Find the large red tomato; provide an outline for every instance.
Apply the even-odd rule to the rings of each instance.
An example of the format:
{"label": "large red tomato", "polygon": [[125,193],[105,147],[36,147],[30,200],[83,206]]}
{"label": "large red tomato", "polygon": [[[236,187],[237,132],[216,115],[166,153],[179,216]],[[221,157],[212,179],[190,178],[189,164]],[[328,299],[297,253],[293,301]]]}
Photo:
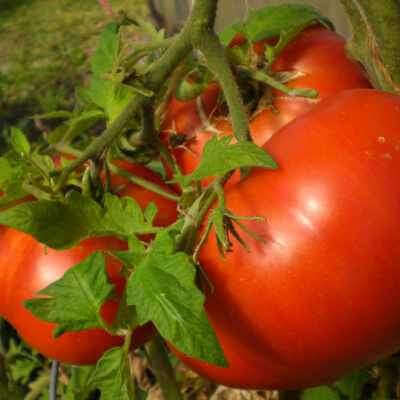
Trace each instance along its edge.
{"label": "large red tomato", "polygon": [[226,385],[250,388],[296,388],[322,384],[333,380],[361,365],[367,364],[400,348],[400,230],[400,96],[372,90],[351,90],[331,97],[281,130],[265,146],[280,166],[276,171],[256,169],[249,177],[226,192],[226,207],[236,215],[263,215],[266,222],[246,221],[247,227],[262,236],[266,242],[256,241],[242,232],[250,251],[235,242],[232,251],[221,257],[213,232],[200,252],[200,262],[213,288],[206,296],[206,310],[230,364],[228,368],[218,367],[178,354],[185,363],[202,375]]}
{"label": "large red tomato", "polygon": [[[100,329],[92,329],[79,332],[67,333],[56,339],[52,335],[55,325],[40,320],[23,307],[24,301],[33,298],[37,292],[61,277],[70,268],[80,262],[96,250],[119,250],[127,248],[124,243],[114,238],[99,238],[86,240],[72,249],[60,251],[47,248],[28,235],[13,229],[7,229],[2,236],[0,251],[0,314],[6,318],[15,328],[23,339],[31,346],[46,356],[69,364],[91,364],[96,362],[107,349],[122,344],[123,338],[116,336],[112,336]],[[117,294],[120,295],[124,285],[123,277],[119,273],[122,265],[108,255],[107,260],[107,272],[116,289]],[[102,316],[110,323],[114,320],[118,307],[118,299],[107,301],[102,309]],[[149,338],[153,329],[151,325],[146,325],[135,331],[135,344],[139,346]]]}
{"label": "large red tomato", "polygon": [[[362,66],[356,62],[348,58],[345,51],[345,41],[340,35],[325,28],[319,26],[309,28],[302,32],[282,52],[271,67],[273,72],[287,71],[300,73],[299,77],[289,82],[287,86],[294,88],[313,88],[319,91],[319,97],[315,99],[288,96],[276,90],[273,91],[273,107],[267,107],[257,112],[250,122],[250,132],[255,144],[262,146],[278,130],[289,122],[313,108],[320,100],[346,89],[361,88],[369,88],[370,84],[366,78]],[[205,144],[213,134],[203,130],[199,130],[187,136],[187,140],[184,145],[176,148],[174,153],[181,168],[184,173],[190,173],[197,167]],[[214,127],[220,131],[222,135],[231,134],[232,130],[228,123],[217,120]],[[264,42],[257,43],[256,52],[260,54],[264,53]],[[240,44],[240,40],[235,40],[234,45]]]}
{"label": "large red tomato", "polygon": [[[61,277],[69,269],[97,250],[121,250],[127,248],[126,243],[115,238],[95,238],[86,240],[71,249],[60,251],[47,248],[28,235],[10,228],[1,227],[0,266],[0,315],[4,316],[17,330],[21,337],[31,346],[46,356],[69,364],[91,364],[96,362],[107,349],[122,344],[123,338],[111,335],[100,329],[92,329],[79,332],[67,333],[56,339],[52,335],[55,325],[40,320],[23,307],[24,301],[34,297],[36,293]],[[112,176],[111,183],[120,187],[119,195],[134,197],[143,208],[151,201],[155,202],[160,211],[154,223],[162,226],[172,223],[176,218],[176,203],[130,183],[122,177]],[[106,321],[111,323],[115,318],[118,308],[118,302],[125,284],[124,278],[120,274],[121,264],[111,257],[107,256],[107,272],[111,281],[116,287],[116,299],[107,301],[102,308],[102,314]],[[163,186],[161,179],[144,167],[121,162],[119,166]],[[133,346],[138,347],[151,337],[155,329],[150,323],[136,329],[133,338]]]}

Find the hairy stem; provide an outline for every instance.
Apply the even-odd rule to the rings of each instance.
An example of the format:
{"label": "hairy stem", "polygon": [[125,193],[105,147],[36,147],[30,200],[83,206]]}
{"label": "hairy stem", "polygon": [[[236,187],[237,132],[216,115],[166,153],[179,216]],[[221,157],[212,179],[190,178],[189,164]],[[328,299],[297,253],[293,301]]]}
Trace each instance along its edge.
{"label": "hairy stem", "polygon": [[110,171],[114,173],[122,176],[132,183],[145,188],[166,198],[178,202],[180,197],[172,193],[165,190],[160,186],[145,179],[139,177],[110,163],[109,166]]}
{"label": "hairy stem", "polygon": [[346,11],[346,12],[352,26],[353,36],[348,46],[351,55],[361,62],[367,70],[369,77],[376,88],[400,94],[400,4],[398,0],[340,0]]}
{"label": "hairy stem", "polygon": [[161,388],[165,400],[178,400],[182,399],[178,385],[175,378],[174,370],[170,362],[161,337],[157,334],[146,346],[147,354],[153,371]]}
{"label": "hairy stem", "polygon": [[234,135],[238,141],[251,141],[248,125],[248,119],[239,89],[234,77],[227,58],[224,49],[215,33],[208,33],[195,40],[194,46],[198,47],[203,54],[206,60],[207,66],[216,77],[223,90],[229,109],[232,121]]}

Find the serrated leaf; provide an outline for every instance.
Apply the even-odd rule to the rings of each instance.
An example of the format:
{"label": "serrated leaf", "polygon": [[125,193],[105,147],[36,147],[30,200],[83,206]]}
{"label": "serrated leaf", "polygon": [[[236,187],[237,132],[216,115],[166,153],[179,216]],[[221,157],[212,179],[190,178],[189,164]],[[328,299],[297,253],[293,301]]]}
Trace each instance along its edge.
{"label": "serrated leaf", "polygon": [[146,257],[136,269],[129,279],[127,287],[127,303],[136,306],[138,323],[143,324],[151,320],[162,336],[183,352],[191,356],[222,366],[226,365],[226,361],[213,330],[210,325],[204,310],[204,296],[195,284],[196,270],[189,256],[182,252],[175,252],[174,240],[169,233],[164,231],[159,233]]}
{"label": "serrated leaf", "polygon": [[29,155],[31,148],[29,142],[21,130],[15,127],[11,127],[11,132],[10,143],[15,152],[20,155],[25,156]]}
{"label": "serrated leaf", "polygon": [[348,400],[361,400],[364,385],[366,384],[371,377],[370,373],[369,373],[368,369],[361,369],[348,375],[336,382],[332,385],[337,388],[343,395],[347,396]]}
{"label": "serrated leaf", "polygon": [[[224,30],[220,35],[220,39],[224,45],[228,45],[238,32],[243,35],[252,42],[258,41],[271,38],[279,38],[278,46],[280,51],[299,33],[307,27],[315,23],[319,23],[329,28],[333,29],[332,23],[325,17],[320,14],[317,10],[310,6],[302,4],[282,4],[280,5],[269,5],[262,8],[251,11],[246,21],[235,23]],[[273,50],[271,56],[274,56]]]}
{"label": "serrated leaf", "polygon": [[91,386],[98,388],[101,392],[101,400],[130,400],[134,398],[134,391],[129,364],[129,359],[123,348],[114,348],[107,351],[98,362],[95,369],[94,374],[91,380]]}
{"label": "serrated leaf", "polygon": [[119,198],[110,194],[105,195],[105,208],[101,207],[97,202],[76,192],[72,192],[65,202],[43,200],[21,204],[7,210],[0,212],[0,224],[6,225],[30,234],[35,237],[38,241],[56,249],[69,248],[86,238],[94,236],[103,236],[114,235],[126,238],[136,234],[154,233],[158,230],[145,220],[143,212],[137,202],[131,198]]}
{"label": "serrated leaf", "polygon": [[39,295],[47,297],[38,297],[25,302],[25,307],[29,309],[34,315],[41,319],[54,323],[58,325],[54,332],[54,336],[57,337],[68,331],[78,331],[93,328],[101,328],[103,324],[100,313],[101,306],[113,291],[113,285],[109,283],[106,271],[104,256],[99,252],[95,252],[82,262],[71,268],[66,271],[62,278],[54,282],[38,293]]}
{"label": "serrated leaf", "polygon": [[91,60],[91,68],[94,75],[101,76],[101,75],[112,71],[117,59],[118,54],[120,46],[120,42],[118,30],[118,25],[115,23],[109,23],[105,28],[100,37],[100,42]]}
{"label": "serrated leaf", "polygon": [[130,101],[135,94],[135,90],[131,87],[118,82],[93,77],[90,86],[85,93],[91,100],[95,104],[104,110],[109,120],[111,121],[115,120]]}
{"label": "serrated leaf", "polygon": [[327,386],[319,386],[321,387],[317,387],[304,390],[300,398],[302,400],[341,400],[340,395],[335,391],[334,390]]}
{"label": "serrated leaf", "polygon": [[302,4],[285,4],[281,5],[269,5],[257,10],[252,10],[248,18],[243,27],[243,33],[252,41],[257,41],[281,35],[284,32],[292,30],[299,26],[305,27],[315,22],[318,22],[328,27],[332,27],[331,23],[327,18],[322,16],[316,9],[310,6]]}
{"label": "serrated leaf", "polygon": [[213,176],[222,176],[228,172],[235,169],[247,167],[259,167],[275,169],[277,165],[269,154],[261,148],[251,142],[242,142],[231,144],[232,137],[225,137],[219,138],[215,136],[206,143],[200,164],[193,173],[185,176],[184,181],[187,183],[193,180],[200,180],[206,177]]}

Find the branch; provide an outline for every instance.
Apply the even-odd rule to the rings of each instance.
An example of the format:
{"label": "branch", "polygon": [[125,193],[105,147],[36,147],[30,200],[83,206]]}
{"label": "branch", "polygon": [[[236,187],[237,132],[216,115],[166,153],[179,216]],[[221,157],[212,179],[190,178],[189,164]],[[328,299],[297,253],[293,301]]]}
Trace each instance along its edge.
{"label": "branch", "polygon": [[351,55],[361,62],[367,70],[369,77],[376,88],[399,94],[400,94],[400,4],[398,0],[341,0],[352,26],[353,36],[348,46]]}
{"label": "branch", "polygon": [[[215,19],[217,6],[217,0],[197,0],[194,5],[192,13],[182,30],[175,38],[170,46],[157,61],[152,64],[143,79],[143,86],[154,92],[158,91],[182,59],[193,49],[191,41],[191,35],[193,31],[198,35],[202,32],[212,31]],[[93,141],[81,155],[61,171],[55,190],[60,190],[67,180],[69,175],[73,171],[87,160],[103,151],[112,141],[122,134],[124,128],[134,115],[138,113],[141,109],[151,102],[152,98],[136,93],[131,101],[115,121],[97,138]]]}
{"label": "branch", "polygon": [[244,106],[240,91],[234,77],[224,49],[215,33],[202,33],[200,37],[193,37],[194,46],[202,52],[206,60],[207,66],[216,77],[224,93],[230,112],[235,137],[239,141],[251,141],[248,125],[248,118]]}

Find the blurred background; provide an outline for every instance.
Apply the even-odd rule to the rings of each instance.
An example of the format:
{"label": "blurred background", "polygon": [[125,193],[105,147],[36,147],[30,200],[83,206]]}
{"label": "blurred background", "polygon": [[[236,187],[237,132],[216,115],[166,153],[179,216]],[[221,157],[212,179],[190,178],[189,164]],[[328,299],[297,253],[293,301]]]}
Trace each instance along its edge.
{"label": "blurred background", "polygon": [[[232,22],[245,16],[249,9],[253,8],[257,8],[267,4],[292,3],[297,3],[300,1],[292,0],[220,0],[217,22],[217,29],[220,30],[224,27]],[[153,9],[157,10],[160,14],[166,16],[167,25],[170,30],[177,26],[188,14],[192,0],[152,0],[149,2],[153,5]],[[346,36],[349,32],[345,14],[338,0],[302,0],[301,2],[315,7],[320,10],[323,14],[329,17],[335,24],[338,31]]]}

